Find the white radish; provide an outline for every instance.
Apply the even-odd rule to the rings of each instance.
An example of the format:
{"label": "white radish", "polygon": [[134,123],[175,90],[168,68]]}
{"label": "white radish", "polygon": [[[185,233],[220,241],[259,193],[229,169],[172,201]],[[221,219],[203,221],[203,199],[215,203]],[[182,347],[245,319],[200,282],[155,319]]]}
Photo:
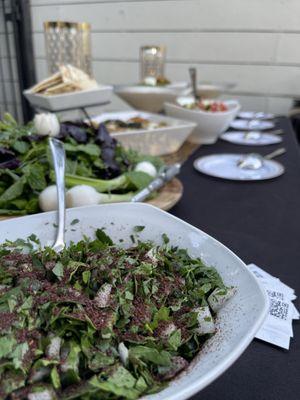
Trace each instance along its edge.
{"label": "white radish", "polygon": [[59,135],[60,131],[60,124],[58,120],[56,115],[52,113],[42,113],[40,114],[36,114],[34,118],[34,125],[36,130],[39,135],[44,136],[48,136],[55,137]]}
{"label": "white radish", "polygon": [[68,208],[79,207],[83,206],[100,204],[118,202],[130,201],[133,195],[132,193],[120,194],[112,194],[98,193],[96,189],[90,186],[86,185],[78,185],[68,190],[66,194],[66,204]]}
{"label": "white radish", "polygon": [[47,187],[40,193],[39,198],[39,206],[42,211],[52,211],[57,209],[57,190],[56,185],[52,185]]}
{"label": "white radish", "polygon": [[[98,193],[96,189],[90,186],[86,185],[77,185],[67,191],[66,196],[66,207],[69,208],[77,207],[100,204],[118,202],[130,201],[133,195],[132,193],[120,194],[112,194]],[[42,211],[50,211],[57,210],[57,190],[56,185],[51,185],[46,188],[40,193],[39,198],[39,206]]]}
{"label": "white radish", "polygon": [[79,186],[75,186],[66,192],[66,204],[68,208],[78,207],[82,206],[99,204],[100,203],[101,195],[93,187],[86,185],[77,185]]}
{"label": "white radish", "polygon": [[135,171],[143,172],[154,178],[157,176],[157,172],[156,168],[151,162],[147,161],[142,161],[137,164],[135,168]]}

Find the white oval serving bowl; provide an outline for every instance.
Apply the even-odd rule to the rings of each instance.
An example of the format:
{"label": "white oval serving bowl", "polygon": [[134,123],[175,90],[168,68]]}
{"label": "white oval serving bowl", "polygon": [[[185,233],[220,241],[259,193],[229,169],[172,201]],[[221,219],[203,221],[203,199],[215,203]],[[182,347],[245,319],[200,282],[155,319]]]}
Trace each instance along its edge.
{"label": "white oval serving bowl", "polygon": [[[228,106],[229,110],[224,112],[211,112],[198,109],[196,110],[184,108],[178,104],[169,103],[165,103],[164,106],[166,114],[172,117],[182,119],[189,121],[195,122],[197,125],[189,138],[190,141],[201,144],[212,144],[216,142],[220,135],[226,131],[231,123],[237,115],[241,107],[238,101],[234,100],[221,101]],[[178,101],[181,98],[177,98]]]}
{"label": "white oval serving bowl", "polygon": [[[200,230],[173,216],[152,206],[140,203],[115,204],[68,209],[66,213],[66,241],[80,241],[83,236],[94,237],[95,229],[104,227],[115,243],[119,243],[119,239],[125,239],[121,246],[128,246],[132,245],[130,238],[134,226],[141,225],[146,227],[139,235],[140,240],[151,240],[158,244],[162,242],[161,233],[166,233],[170,239],[170,244],[187,249],[190,255],[194,257],[201,257],[207,264],[215,267],[222,277],[226,285],[235,286],[237,290],[233,298],[229,300],[219,313],[217,319],[218,331],[205,345],[188,369],[171,382],[167,388],[160,392],[143,398],[149,400],[183,400],[188,398],[205,387],[229,368],[250,344],[265,318],[268,308],[266,296],[253,275],[236,255],[219,242]],[[56,212],[47,212],[0,222],[0,241],[7,239],[14,240],[18,238],[25,238],[33,233],[37,235],[43,245],[53,243],[55,234]],[[75,218],[79,220],[78,224],[70,225]]]}
{"label": "white oval serving bowl", "polygon": [[153,114],[135,110],[133,111],[125,111],[106,113],[100,115],[92,118],[96,123],[100,123],[110,119],[118,119],[124,121],[134,117],[139,117],[147,119],[154,122],[164,122],[168,125],[152,129],[130,129],[126,131],[111,133],[111,136],[117,139],[124,147],[133,149],[143,154],[158,156],[172,153],[177,151],[182,145],[196,126],[196,124],[190,121],[185,121],[157,114]]}
{"label": "white oval serving bowl", "polygon": [[164,102],[170,102],[175,101],[176,97],[182,93],[183,95],[188,87],[188,82],[175,82],[164,86],[155,86],[137,85],[139,84],[131,85],[116,85],[114,88],[115,93],[134,108],[150,112],[155,113],[162,111],[163,109]]}

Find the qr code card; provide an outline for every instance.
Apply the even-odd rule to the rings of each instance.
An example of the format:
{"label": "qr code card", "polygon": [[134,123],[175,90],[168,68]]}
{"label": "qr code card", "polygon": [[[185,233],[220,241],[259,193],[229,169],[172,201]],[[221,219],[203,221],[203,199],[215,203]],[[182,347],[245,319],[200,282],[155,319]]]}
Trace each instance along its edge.
{"label": "qr code card", "polygon": [[296,298],[295,293],[294,289],[293,289],[279,280],[279,279],[274,277],[256,265],[251,263],[248,267],[260,283],[266,286],[273,285],[271,286],[275,288],[275,291],[277,286],[277,291],[279,291],[283,293],[286,299],[291,300],[297,299]]}
{"label": "qr code card", "polygon": [[267,342],[288,350],[290,345],[290,336],[281,332],[272,329],[268,329],[263,327],[259,331],[256,336],[256,338]]}
{"label": "qr code card", "polygon": [[292,301],[297,298],[293,289],[254,264],[250,264],[248,267],[266,292],[269,304],[269,311],[261,329],[257,332],[256,337],[257,338],[273,344],[286,349],[289,349],[290,339],[293,335],[292,322],[293,319],[299,319],[299,313]]}

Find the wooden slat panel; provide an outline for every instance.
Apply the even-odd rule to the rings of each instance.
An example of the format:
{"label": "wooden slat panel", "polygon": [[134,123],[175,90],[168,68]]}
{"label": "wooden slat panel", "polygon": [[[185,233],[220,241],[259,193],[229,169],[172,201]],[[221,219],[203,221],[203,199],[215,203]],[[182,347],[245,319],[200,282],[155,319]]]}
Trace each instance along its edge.
{"label": "wooden slat panel", "polygon": [[[1,3],[0,10],[0,33],[4,33],[5,32],[4,17],[3,11],[2,9],[2,5]],[[9,23],[8,22],[7,29],[9,33],[13,32],[12,25],[13,24]],[[10,12],[9,3],[7,0],[6,5],[6,12]]]}
{"label": "wooden slat panel", "polygon": [[4,113],[7,112],[8,112],[13,115],[13,117],[21,123],[22,123],[22,120],[20,120],[20,116],[22,115],[22,111],[21,106],[20,104],[17,104],[17,115],[15,115],[15,109],[13,104],[11,103],[10,102],[6,108],[3,103],[0,102],[0,119]]}
{"label": "wooden slat panel", "polygon": [[[280,34],[278,41],[278,48],[276,57],[276,61],[283,64],[288,63],[300,64],[300,34]],[[299,78],[300,80],[300,75]]]}
{"label": "wooden slat panel", "polygon": [[191,63],[196,65],[201,79],[216,81],[236,81],[238,85],[236,91],[247,108],[260,109],[282,110],[287,111],[291,100],[271,97],[283,95],[296,97],[300,92],[300,54],[297,50],[300,46],[300,27],[299,23],[300,7],[299,0],[224,0],[88,0],[32,0],[33,29],[39,79],[47,75],[43,33],[43,20],[60,19],[91,22],[93,31],[92,38],[95,76],[99,82],[116,83],[134,82],[138,80],[138,50],[141,45],[150,43],[165,44],[167,48],[167,75],[173,80],[183,80],[188,79],[187,69]]}
{"label": "wooden slat panel", "polygon": [[[126,2],[144,2],[149,0],[87,0],[89,1],[81,0],[35,0],[31,0],[31,5],[34,6],[45,6],[49,5],[74,4],[85,4],[85,6],[88,2],[89,4],[96,3],[108,3],[113,2],[117,3]],[[170,1],[168,0],[151,0],[154,1]],[[176,0],[179,1],[183,1],[181,0]]]}
{"label": "wooden slat panel", "polygon": [[[198,69],[199,73],[199,77],[203,77],[203,80],[237,82],[236,91],[241,92],[257,93],[273,95],[296,95],[300,93],[299,67],[267,66],[243,65],[213,65],[199,64]],[[187,71],[189,64],[170,64],[168,67],[170,77],[175,80],[183,79],[182,78],[187,75]]]}
{"label": "wooden slat panel", "polygon": [[18,78],[17,68],[16,63],[16,59],[14,58],[10,61],[12,61],[12,74],[11,74],[9,65],[8,58],[4,58],[0,61],[2,61],[3,73],[5,82],[6,81],[17,80]]}
{"label": "wooden slat panel", "polygon": [[[268,98],[264,96],[246,95],[238,95],[234,94],[234,95],[230,97],[230,98],[238,100],[241,104],[243,109],[245,110],[254,111],[260,111],[265,110],[266,112],[268,105]],[[220,99],[228,99],[228,95],[224,95],[220,97],[222,98]]]}
{"label": "wooden slat panel", "polygon": [[[8,50],[6,44],[6,38],[4,33],[0,33],[0,41],[1,53],[2,57],[7,57],[8,55]],[[8,38],[9,36],[9,44],[10,48],[11,56],[15,57],[15,47],[13,35],[12,33],[9,33]]]}
{"label": "wooden slat panel", "polygon": [[[245,96],[247,95],[234,95],[233,98],[237,100],[241,103],[244,110],[254,111],[258,112],[264,110],[265,112],[269,112],[280,115],[287,115],[292,107],[293,101],[292,99],[276,97],[268,97],[251,95]],[[226,96],[222,96],[222,98],[226,99]]]}
{"label": "wooden slat panel", "polygon": [[1,7],[0,10],[0,33],[4,33],[4,17]]}
{"label": "wooden slat panel", "polygon": [[221,30],[238,31],[300,31],[299,21],[300,9],[300,0],[263,0],[250,0],[246,1],[236,0],[211,0],[159,1],[150,1],[99,3],[65,4],[60,1],[60,5],[39,7],[35,6],[32,7],[34,31],[41,31],[43,20],[57,19],[78,20],[90,22],[95,30],[119,31],[123,30],[134,31],[169,30],[167,31],[196,30],[223,31]]}
{"label": "wooden slat panel", "polygon": [[[267,66],[243,65],[215,65],[197,64],[199,80],[212,81],[222,81],[237,82],[237,86],[235,90],[238,92],[257,93],[271,95],[276,95],[299,96],[300,92],[300,81],[299,77],[300,73],[298,67]],[[138,81],[139,71],[139,64],[136,62],[115,62],[95,61],[93,64],[94,73],[98,82],[116,84],[134,82]],[[187,80],[189,63],[172,64],[168,63],[166,67],[167,76],[172,80]],[[40,58],[37,62],[38,79],[44,78],[47,74],[46,60]]]}
{"label": "wooden slat panel", "polygon": [[[248,63],[273,63],[275,60],[278,36],[273,34],[251,33],[175,33],[129,33],[122,32],[118,33],[92,33],[92,54],[94,59],[101,60],[138,60],[140,46],[147,44],[161,44],[167,46],[167,59],[170,61],[184,61],[213,62]],[[35,53],[37,57],[45,57],[45,46],[44,35],[38,32],[34,37]]]}
{"label": "wooden slat panel", "polygon": [[12,102],[14,100],[13,93],[15,93],[17,103],[20,103],[21,99],[20,98],[19,88],[18,83],[6,82],[4,82],[0,81],[0,103],[3,102],[4,102],[4,86],[5,88],[6,98],[8,102]]}
{"label": "wooden slat panel", "polygon": [[278,98],[274,98],[270,97],[271,98],[268,98],[267,108],[268,112],[271,112],[277,114],[283,114],[287,115],[292,108],[293,106],[293,100],[291,99]]}

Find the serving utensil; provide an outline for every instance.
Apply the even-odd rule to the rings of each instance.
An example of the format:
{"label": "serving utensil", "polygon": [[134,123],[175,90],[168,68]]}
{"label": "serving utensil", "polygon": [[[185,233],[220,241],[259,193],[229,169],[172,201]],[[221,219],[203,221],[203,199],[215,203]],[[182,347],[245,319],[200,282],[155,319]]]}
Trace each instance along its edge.
{"label": "serving utensil", "polygon": [[256,119],[267,120],[274,119],[275,117],[275,115],[270,113],[260,112],[251,112],[243,111],[238,114],[239,119],[240,118],[245,119]]}
{"label": "serving utensil", "polygon": [[56,180],[57,194],[58,210],[57,219],[57,234],[56,239],[52,247],[54,251],[58,253],[58,252],[62,251],[65,247],[64,232],[65,234],[65,211],[66,207],[65,200],[65,151],[62,142],[54,138],[50,138],[49,142],[52,155],[55,173]]}
{"label": "serving utensil", "polygon": [[[261,131],[257,131],[253,130],[254,131],[245,132],[244,137],[246,139],[253,139],[258,140],[262,137],[262,133]],[[281,129],[277,129],[277,130],[268,131],[267,133],[272,134],[279,135],[284,133],[285,132]]]}
{"label": "serving utensil", "polygon": [[147,186],[147,187],[143,189],[134,196],[131,200],[131,202],[141,202],[148,198],[150,194],[159,189],[172,179],[180,172],[181,165],[180,163],[176,163],[166,168]]}
{"label": "serving utensil", "polygon": [[252,129],[255,130],[255,127],[259,126],[259,125],[261,122],[261,120],[257,119],[253,119],[249,120],[246,122],[248,129]]}
{"label": "serving utensil", "polygon": [[234,119],[230,124],[231,128],[241,131],[242,130],[258,131],[265,130],[269,131],[273,129],[275,129],[275,124],[274,122],[258,119],[252,120],[238,119]]}
{"label": "serving utensil", "polygon": [[253,114],[253,119],[261,119],[265,117],[265,113],[263,112],[257,112]]}
{"label": "serving utensil", "polygon": [[286,152],[286,148],[280,148],[264,156],[261,155],[257,153],[251,153],[246,155],[237,161],[237,166],[240,168],[244,169],[255,170],[259,169],[263,166],[264,162],[264,160],[269,160],[274,158]]}
{"label": "serving utensil", "polygon": [[200,96],[198,95],[197,88],[197,73],[196,68],[192,67],[190,68],[189,69],[190,78],[191,82],[192,92],[195,99],[196,100],[200,100]]}

